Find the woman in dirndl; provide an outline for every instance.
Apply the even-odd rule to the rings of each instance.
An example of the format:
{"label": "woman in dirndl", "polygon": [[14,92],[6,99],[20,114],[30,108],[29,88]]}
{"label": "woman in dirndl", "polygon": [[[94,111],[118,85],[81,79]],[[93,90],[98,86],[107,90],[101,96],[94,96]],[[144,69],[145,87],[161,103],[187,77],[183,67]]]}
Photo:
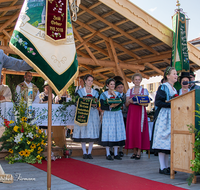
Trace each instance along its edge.
{"label": "woman in dirndl", "polygon": [[111,156],[109,148],[112,147],[114,148],[114,159],[121,160],[123,159],[118,155],[118,147],[120,146],[124,146],[126,137],[125,132],[125,127],[122,113],[121,106],[123,105],[123,101],[120,102],[122,103],[113,103],[111,104],[107,103],[107,99],[121,99],[121,97],[120,93],[115,91],[115,80],[111,78],[112,79],[107,79],[106,84],[108,88],[108,91],[103,92],[100,97],[101,109],[102,110],[104,111],[102,120],[102,124],[100,132],[100,140],[99,144],[105,147],[106,147],[106,159],[109,160],[113,160],[112,156]]}
{"label": "woman in dirndl", "polygon": [[[100,124],[99,112],[97,109],[98,104],[92,104],[89,115],[88,124],[85,126],[80,126],[76,124],[74,124],[73,139],[74,142],[81,142],[83,153],[83,159],[93,159],[93,158],[91,154],[94,142],[98,142],[99,138]],[[82,98],[87,97],[99,99],[99,94],[96,90],[92,89],[93,81],[94,77],[92,75],[88,74],[84,77],[85,87],[80,89],[77,91],[77,95]],[[88,154],[86,150],[86,143],[89,143],[88,152]]]}
{"label": "woman in dirndl", "polygon": [[170,67],[167,67],[164,73],[164,78],[167,82],[163,83],[158,89],[155,100],[155,106],[157,106],[157,111],[158,113],[155,121],[155,125],[153,137],[153,144],[152,149],[154,149],[154,151],[158,153],[159,157],[160,166],[159,171],[160,174],[170,175],[170,169],[168,166],[169,156],[171,148],[171,103],[167,101],[176,96],[178,96],[176,90],[173,86],[174,84],[177,80],[177,73],[174,67]]}
{"label": "woman in dirndl", "polygon": [[149,95],[148,90],[143,88],[140,84],[142,80],[142,78],[141,74],[137,73],[135,73],[132,77],[132,81],[135,86],[131,89],[128,90],[126,94],[126,104],[127,108],[129,105],[128,111],[126,127],[126,140],[125,149],[133,149],[134,151],[133,156],[132,154],[131,159],[136,159],[136,160],[140,159],[141,155],[141,150],[149,150],[150,148],[149,134],[148,125],[147,115],[145,106],[136,104],[136,102],[133,102],[132,98],[137,95]]}

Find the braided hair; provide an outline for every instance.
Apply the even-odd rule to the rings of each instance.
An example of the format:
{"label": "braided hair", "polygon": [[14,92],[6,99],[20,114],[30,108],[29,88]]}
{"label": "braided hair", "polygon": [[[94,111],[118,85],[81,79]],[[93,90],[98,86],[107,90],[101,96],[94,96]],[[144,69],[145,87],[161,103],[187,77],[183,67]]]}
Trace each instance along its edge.
{"label": "braided hair", "polygon": [[165,69],[164,74],[164,80],[166,80],[167,82],[168,78],[167,80],[167,75],[170,75],[172,70],[177,70],[173,67],[169,66]]}

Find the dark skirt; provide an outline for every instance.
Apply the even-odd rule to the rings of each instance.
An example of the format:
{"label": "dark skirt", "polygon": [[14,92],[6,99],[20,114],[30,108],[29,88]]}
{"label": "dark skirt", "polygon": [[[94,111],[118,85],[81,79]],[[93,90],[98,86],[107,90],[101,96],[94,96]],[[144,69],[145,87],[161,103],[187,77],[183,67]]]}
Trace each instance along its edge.
{"label": "dark skirt", "polygon": [[94,142],[94,144],[98,144],[99,138],[92,139],[90,138],[73,138],[71,139],[75,142],[86,142],[84,143]]}
{"label": "dark skirt", "polygon": [[170,154],[170,150],[158,149],[152,149],[154,150],[154,154],[157,153],[161,153]]}

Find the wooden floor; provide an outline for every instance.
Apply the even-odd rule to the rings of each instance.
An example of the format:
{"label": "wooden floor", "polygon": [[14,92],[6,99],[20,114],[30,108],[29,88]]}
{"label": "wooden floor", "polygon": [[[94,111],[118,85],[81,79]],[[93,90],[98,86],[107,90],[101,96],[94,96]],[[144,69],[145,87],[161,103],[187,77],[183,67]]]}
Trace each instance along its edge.
{"label": "wooden floor", "polygon": [[[134,160],[130,159],[131,153],[123,157],[122,161],[115,160],[113,161],[109,161],[105,159],[105,156],[92,156],[95,158],[92,160],[83,160],[82,157],[72,157],[72,158],[90,163],[96,165],[118,171],[137,176],[146,178],[152,180],[174,185],[180,187],[188,189],[196,190],[200,190],[200,184],[199,177],[197,180],[197,184],[193,184],[190,186],[187,185],[187,179],[189,175],[185,173],[178,172],[175,176],[175,180],[171,180],[169,176],[163,175],[158,173],[159,165],[158,157],[151,155],[150,159],[148,159],[148,155],[146,153],[142,154],[141,160]],[[0,184],[0,189],[3,190],[43,190],[47,189],[46,182],[47,184],[47,176],[46,172],[40,170],[28,164],[22,163],[17,163],[10,165],[5,160],[0,160],[0,162],[6,174],[11,174],[15,176],[17,173],[21,174],[21,178],[35,178],[35,181],[25,181],[15,180],[13,184]],[[51,190],[81,190],[82,188],[68,182],[52,175],[52,183]],[[67,163],[67,158],[66,161]]]}

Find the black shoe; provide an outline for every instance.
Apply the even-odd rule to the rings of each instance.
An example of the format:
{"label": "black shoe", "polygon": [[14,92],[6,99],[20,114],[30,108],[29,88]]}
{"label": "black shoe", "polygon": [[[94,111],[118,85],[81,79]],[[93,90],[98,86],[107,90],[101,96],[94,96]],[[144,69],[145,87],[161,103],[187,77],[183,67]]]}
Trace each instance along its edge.
{"label": "black shoe", "polygon": [[88,155],[87,154],[83,154],[83,159],[87,159],[88,157]]}
{"label": "black shoe", "polygon": [[134,159],[135,159],[135,158],[137,155],[138,154],[134,154],[129,158]]}
{"label": "black shoe", "polygon": [[114,156],[114,152],[110,151],[110,155],[113,156]]}
{"label": "black shoe", "polygon": [[[170,167],[167,168],[170,173]],[[174,171],[175,175],[177,172],[178,171]]]}
{"label": "black shoe", "polygon": [[122,157],[124,156],[124,153],[121,151],[119,151],[119,156]]}
{"label": "black shoe", "polygon": [[159,169],[159,173],[162,174],[166,175],[170,175],[170,170],[169,172],[168,168],[164,168],[163,170]]}
{"label": "black shoe", "polygon": [[93,159],[92,155],[90,154],[88,154],[87,157],[89,159]]}
{"label": "black shoe", "polygon": [[141,155],[136,155],[135,160],[139,160],[141,157]]}
{"label": "black shoe", "polygon": [[158,152],[154,152],[154,156],[158,156]]}
{"label": "black shoe", "polygon": [[105,159],[109,160],[113,160],[112,156],[110,155],[109,155],[105,157],[107,158]]}
{"label": "black shoe", "polygon": [[115,155],[117,156],[114,156],[114,159],[118,160],[122,160],[122,159],[119,155]]}

